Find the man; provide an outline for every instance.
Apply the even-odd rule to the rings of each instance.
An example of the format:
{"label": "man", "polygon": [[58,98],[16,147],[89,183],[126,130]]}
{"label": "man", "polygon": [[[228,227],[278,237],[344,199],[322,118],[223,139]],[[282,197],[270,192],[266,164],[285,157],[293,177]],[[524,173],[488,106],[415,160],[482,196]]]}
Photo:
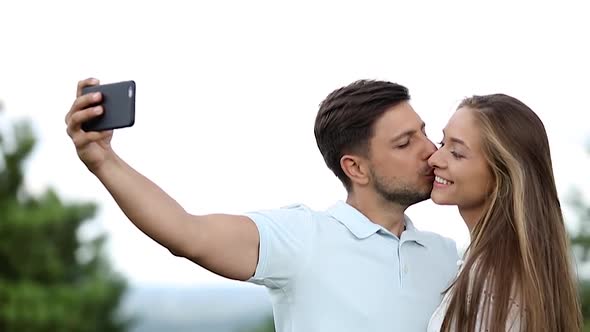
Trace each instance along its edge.
{"label": "man", "polygon": [[418,231],[403,213],[411,205],[429,198],[434,178],[427,161],[436,148],[426,136],[424,123],[410,105],[408,90],[402,86],[391,82],[362,80],[334,91],[320,105],[314,129],[318,146],[328,166],[343,183],[349,193],[345,203],[340,201],[326,211],[313,211],[302,205],[241,215],[214,214],[196,216],[188,213],[156,185],[137,172],[113,151],[110,145],[112,132],[85,132],[81,130],[81,123],[100,114],[102,107],[88,107],[101,99],[99,94],[80,95],[82,87],[98,84],[98,80],[88,79],[78,83],[77,98],[66,117],[67,131],[74,143],[80,158],[88,168],[104,185],[130,220],[142,231],[176,255],[184,257],[215,273],[228,278],[256,283],[267,287],[272,299],[276,330],[280,332],[347,331],[425,331],[431,314],[441,300],[441,294],[455,275],[458,257],[454,243],[435,234]]}

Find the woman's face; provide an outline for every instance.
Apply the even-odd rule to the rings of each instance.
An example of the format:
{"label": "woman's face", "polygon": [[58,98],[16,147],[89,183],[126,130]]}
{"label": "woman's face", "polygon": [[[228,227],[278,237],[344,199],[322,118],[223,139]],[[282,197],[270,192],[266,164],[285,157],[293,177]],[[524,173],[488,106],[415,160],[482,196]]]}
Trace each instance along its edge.
{"label": "woman's face", "polygon": [[450,119],[443,132],[443,138],[440,149],[429,158],[429,165],[434,168],[435,178],[431,198],[436,204],[447,205],[457,205],[460,210],[482,210],[485,203],[491,192],[493,181],[493,177],[485,159],[481,146],[481,133],[475,119],[475,111],[469,108],[463,107],[458,109]]}

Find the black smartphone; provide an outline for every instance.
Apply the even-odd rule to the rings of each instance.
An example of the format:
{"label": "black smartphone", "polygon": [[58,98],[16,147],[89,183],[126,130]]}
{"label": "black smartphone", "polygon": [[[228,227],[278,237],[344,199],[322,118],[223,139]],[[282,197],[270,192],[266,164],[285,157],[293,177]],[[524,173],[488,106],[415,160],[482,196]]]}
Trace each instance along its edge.
{"label": "black smartphone", "polygon": [[86,94],[96,92],[101,92],[103,100],[95,105],[102,105],[103,109],[102,114],[82,124],[82,129],[87,132],[90,131],[101,131],[120,128],[130,127],[134,125],[135,119],[135,102],[136,86],[134,81],[125,81],[121,82],[102,85],[91,86],[83,88],[82,94]]}

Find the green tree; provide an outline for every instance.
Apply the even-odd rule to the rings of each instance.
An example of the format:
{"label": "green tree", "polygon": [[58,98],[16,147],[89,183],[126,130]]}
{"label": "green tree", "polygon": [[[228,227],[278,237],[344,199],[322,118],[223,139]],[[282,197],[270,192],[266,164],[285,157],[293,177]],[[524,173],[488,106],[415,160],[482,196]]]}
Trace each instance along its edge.
{"label": "green tree", "polygon": [[68,203],[61,201],[55,191],[50,188],[40,195],[32,195],[23,184],[24,174],[24,164],[35,146],[35,138],[29,122],[9,123],[0,111],[0,332],[26,332],[61,331],[88,332],[116,332],[128,330],[131,320],[119,315],[119,305],[126,288],[126,281],[113,272],[103,254],[102,249],[105,239],[105,235],[86,241],[81,241],[77,234],[79,228],[96,213],[96,205],[91,203]]}
{"label": "green tree", "polygon": [[248,332],[275,332],[274,321],[272,316],[263,321],[259,326],[257,326],[252,330]]}
{"label": "green tree", "polygon": [[[569,199],[570,205],[573,207],[577,214],[579,225],[578,231],[571,239],[572,245],[578,261],[579,265],[588,264],[590,261],[590,205],[584,198],[583,194],[578,190],[574,190]],[[580,279],[580,296],[582,307],[582,312],[585,323],[584,331],[590,332],[590,276],[583,275],[579,275]]]}

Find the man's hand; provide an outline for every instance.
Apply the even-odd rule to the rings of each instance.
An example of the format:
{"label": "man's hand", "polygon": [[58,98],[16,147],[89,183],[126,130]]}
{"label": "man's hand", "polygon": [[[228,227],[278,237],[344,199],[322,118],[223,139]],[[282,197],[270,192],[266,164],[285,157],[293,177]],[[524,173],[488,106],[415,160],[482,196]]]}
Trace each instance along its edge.
{"label": "man's hand", "polygon": [[67,127],[67,132],[74,144],[78,155],[91,172],[96,172],[104,163],[108,158],[112,157],[113,153],[110,143],[113,134],[112,130],[100,132],[86,132],[82,130],[81,125],[90,119],[100,115],[103,111],[102,106],[90,106],[99,103],[102,97],[100,93],[93,93],[82,96],[82,89],[88,86],[99,85],[98,79],[89,78],[78,82],[76,98],[70,110],[66,115],[65,120]]}

